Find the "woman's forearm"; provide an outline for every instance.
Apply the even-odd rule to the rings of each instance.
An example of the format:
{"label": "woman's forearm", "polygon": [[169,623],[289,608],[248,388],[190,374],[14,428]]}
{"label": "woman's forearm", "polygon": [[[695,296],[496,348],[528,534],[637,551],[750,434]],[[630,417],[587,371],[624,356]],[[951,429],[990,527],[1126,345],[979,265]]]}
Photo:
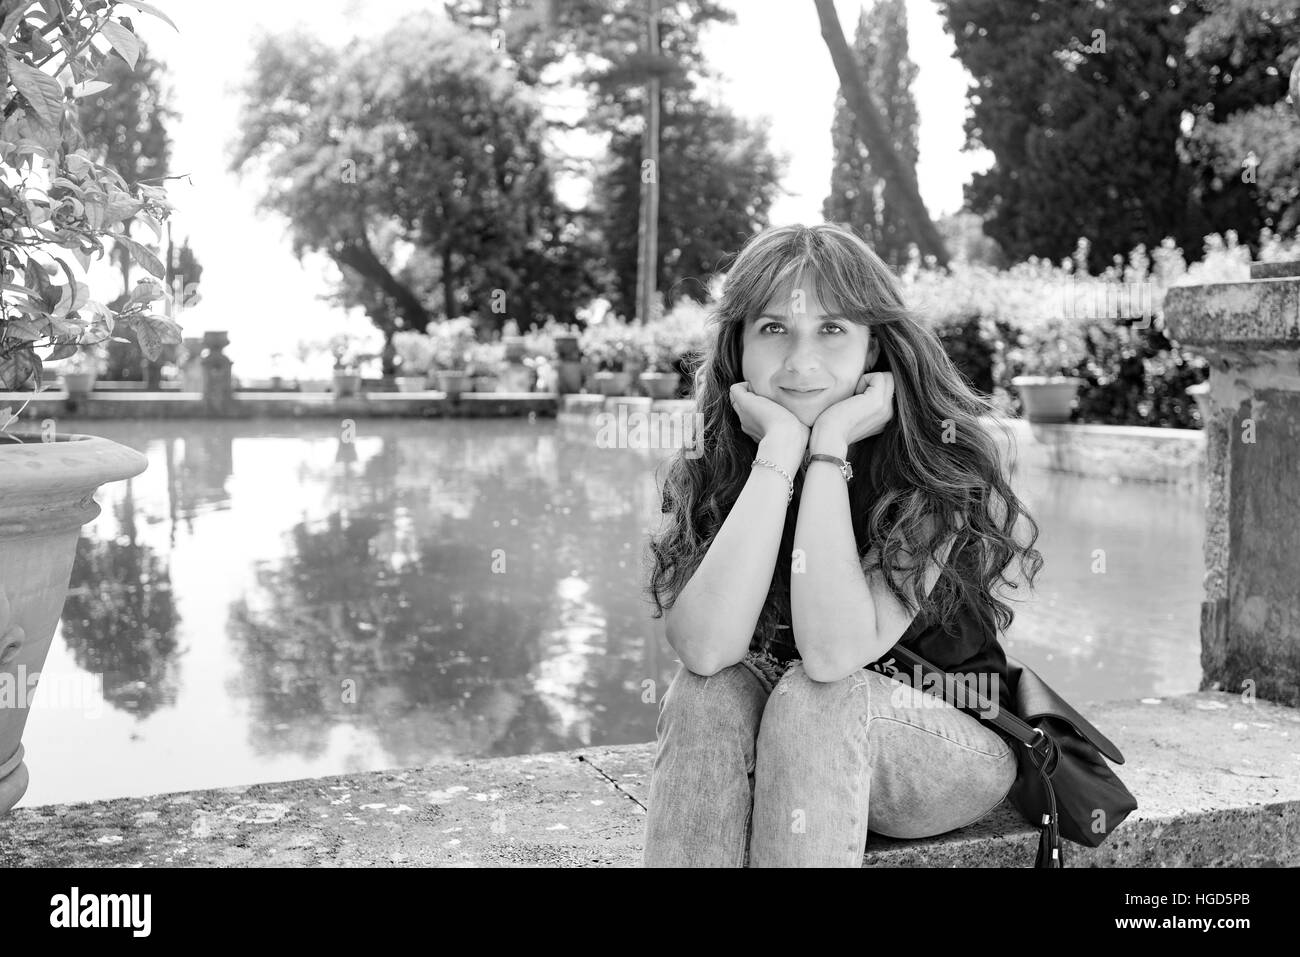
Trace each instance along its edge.
{"label": "woman's forearm", "polygon": [[[741,660],[748,649],[770,587],[784,527],[789,489],[786,480],[772,468],[755,466],[702,561],[666,616],[667,639],[688,671],[707,676]],[[806,448],[803,437],[769,436],[759,443],[757,457],[777,463],[793,478]]]}
{"label": "woman's forearm", "polygon": [[[811,461],[805,475],[794,541],[794,554],[800,558],[792,568],[790,593],[793,635],[808,677],[820,681],[834,681],[875,660],[889,648],[877,648],[876,609],[867,580],[862,570],[853,531],[847,485],[833,464]],[[845,458],[847,445],[814,438],[811,449]]]}

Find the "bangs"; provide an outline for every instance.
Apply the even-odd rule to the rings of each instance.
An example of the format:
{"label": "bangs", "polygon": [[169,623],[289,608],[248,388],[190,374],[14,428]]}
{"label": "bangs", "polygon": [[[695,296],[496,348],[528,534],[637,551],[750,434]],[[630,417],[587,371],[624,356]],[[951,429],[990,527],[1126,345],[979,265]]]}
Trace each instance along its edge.
{"label": "bangs", "polygon": [[784,316],[794,291],[801,288],[806,277],[811,275],[813,291],[823,311],[860,325],[869,326],[868,310],[854,305],[855,297],[851,290],[843,288],[843,284],[828,276],[809,255],[803,255],[786,263],[777,270],[772,271],[757,290],[745,312],[748,323],[767,313]]}

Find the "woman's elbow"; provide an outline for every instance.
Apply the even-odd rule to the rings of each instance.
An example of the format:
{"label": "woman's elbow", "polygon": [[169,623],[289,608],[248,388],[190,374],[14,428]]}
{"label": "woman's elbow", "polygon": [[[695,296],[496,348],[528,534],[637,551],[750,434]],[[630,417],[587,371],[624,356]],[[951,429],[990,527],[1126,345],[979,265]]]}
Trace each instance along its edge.
{"label": "woman's elbow", "polygon": [[810,659],[804,658],[801,663],[804,673],[812,681],[822,683],[830,683],[846,678],[853,670],[834,662],[829,662],[816,658]]}
{"label": "woman's elbow", "polygon": [[710,677],[734,662],[724,661],[721,655],[712,647],[699,647],[689,640],[684,640],[681,634],[670,622],[667,627],[667,640],[686,670],[701,677]]}

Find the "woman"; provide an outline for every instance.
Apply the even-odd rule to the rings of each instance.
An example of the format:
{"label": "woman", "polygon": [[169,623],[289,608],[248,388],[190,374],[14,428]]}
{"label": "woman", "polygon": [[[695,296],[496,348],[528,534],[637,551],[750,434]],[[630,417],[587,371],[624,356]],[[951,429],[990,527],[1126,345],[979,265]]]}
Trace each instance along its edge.
{"label": "woman", "polygon": [[[996,636],[1014,616],[993,590],[1017,554],[1031,584],[1042,564],[1035,524],[1004,478],[998,447],[979,418],[994,409],[968,386],[935,337],[909,314],[896,278],[868,246],[844,226],[772,227],[749,240],[729,272],[715,315],[716,335],[695,376],[695,398],[703,419],[703,455],[674,455],[664,486],[665,529],[651,541],[653,572],[649,589],[682,665],[661,700],[643,856],[647,866],[861,866],[868,831],[906,839],[942,833],[977,821],[1003,801],[1016,775],[1013,745],[990,724],[897,679],[889,651],[899,641],[940,668],[977,679],[990,701],[1009,707],[1005,656]],[[1027,519],[1032,538],[1022,547],[1013,536],[1019,518]]]}

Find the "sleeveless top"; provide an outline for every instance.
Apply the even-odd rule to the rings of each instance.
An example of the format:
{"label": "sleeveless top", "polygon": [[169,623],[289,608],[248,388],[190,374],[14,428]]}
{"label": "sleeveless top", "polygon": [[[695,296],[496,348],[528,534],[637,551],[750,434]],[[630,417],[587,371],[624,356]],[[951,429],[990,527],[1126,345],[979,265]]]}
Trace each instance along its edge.
{"label": "sleeveless top", "polygon": [[[995,689],[1000,708],[1010,710],[1012,704],[1005,653],[998,640],[991,613],[986,617],[964,601],[951,621],[940,621],[924,607],[920,610],[898,643],[946,672],[978,675],[976,688],[982,693],[994,698]],[[776,663],[778,676],[799,655],[790,621],[786,620],[765,628],[761,619],[751,640],[750,652]],[[879,661],[868,664],[867,668],[889,676],[906,669],[886,652]],[[964,543],[949,559],[958,563],[959,571],[972,557],[972,552]],[[935,589],[956,587],[942,578],[934,585]]]}

